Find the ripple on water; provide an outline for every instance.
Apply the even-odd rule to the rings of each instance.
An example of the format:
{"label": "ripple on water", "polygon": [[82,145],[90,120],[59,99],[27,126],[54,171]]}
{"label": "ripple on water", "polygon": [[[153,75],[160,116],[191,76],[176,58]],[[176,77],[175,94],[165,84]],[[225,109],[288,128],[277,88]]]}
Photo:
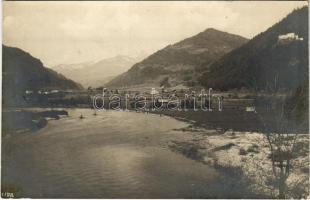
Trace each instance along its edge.
{"label": "ripple on water", "polygon": [[[118,112],[112,111],[98,112],[97,116],[92,115],[93,111],[88,109],[69,110],[69,117],[49,122],[49,126],[34,134],[22,135],[23,139],[15,140],[13,145],[7,144],[8,149],[4,149],[5,152],[10,151],[10,157],[6,158],[3,168],[5,179],[3,183],[10,182],[23,187],[23,197],[94,198],[163,198],[208,197],[208,183],[216,177],[216,172],[207,166],[191,160],[161,147],[172,136],[177,132],[172,130],[184,127],[188,124],[166,117],[160,117],[156,115],[128,112]],[[85,119],[79,120],[80,112],[84,115]],[[176,135],[182,136],[182,131]]]}

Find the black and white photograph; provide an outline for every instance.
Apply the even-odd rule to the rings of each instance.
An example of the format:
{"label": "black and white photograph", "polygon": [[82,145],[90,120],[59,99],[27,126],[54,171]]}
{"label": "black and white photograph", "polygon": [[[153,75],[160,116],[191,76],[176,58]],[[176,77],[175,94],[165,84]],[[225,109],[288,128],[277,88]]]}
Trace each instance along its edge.
{"label": "black and white photograph", "polygon": [[2,1],[2,60],[1,163],[1,198],[65,199],[309,199],[309,96],[308,1]]}

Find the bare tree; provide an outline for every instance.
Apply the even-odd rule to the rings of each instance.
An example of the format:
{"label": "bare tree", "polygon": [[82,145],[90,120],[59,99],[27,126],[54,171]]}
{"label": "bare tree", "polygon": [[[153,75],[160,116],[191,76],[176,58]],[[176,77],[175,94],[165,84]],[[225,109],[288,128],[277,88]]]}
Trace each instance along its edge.
{"label": "bare tree", "polygon": [[288,189],[287,186],[287,180],[293,167],[292,162],[291,162],[294,157],[296,153],[295,148],[296,150],[296,141],[298,133],[294,131],[289,121],[284,114],[284,105],[283,103],[281,111],[278,115],[274,115],[274,118],[271,123],[267,124],[263,117],[259,113],[258,116],[260,117],[264,130],[263,132],[265,133],[270,151],[270,159],[272,163],[272,171],[277,184],[278,192],[278,198],[283,199],[286,197],[286,193]]}

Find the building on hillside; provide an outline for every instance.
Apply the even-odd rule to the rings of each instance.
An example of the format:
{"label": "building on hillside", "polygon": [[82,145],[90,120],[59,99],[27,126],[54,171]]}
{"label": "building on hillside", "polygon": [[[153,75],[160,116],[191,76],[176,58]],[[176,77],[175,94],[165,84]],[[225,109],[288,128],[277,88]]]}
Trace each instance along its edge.
{"label": "building on hillside", "polygon": [[280,35],[278,37],[278,42],[281,43],[286,43],[294,41],[303,41],[303,38],[298,36],[297,34],[293,33],[286,33],[288,34]]}

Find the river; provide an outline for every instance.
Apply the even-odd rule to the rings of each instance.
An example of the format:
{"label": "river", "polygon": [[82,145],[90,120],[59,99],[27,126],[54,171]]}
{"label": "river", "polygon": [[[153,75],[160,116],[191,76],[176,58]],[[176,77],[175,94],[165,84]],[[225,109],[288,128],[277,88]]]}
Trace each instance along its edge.
{"label": "river", "polygon": [[[167,147],[167,143],[172,139],[180,137],[187,137],[188,133],[175,130],[186,127],[188,124],[169,117],[149,114],[119,111],[101,111],[95,116],[91,109],[69,109],[69,116],[58,120],[50,120],[46,127],[36,132],[16,135],[4,140],[2,144],[2,185],[14,186],[21,197],[47,198],[200,198],[225,197],[234,192],[218,181],[220,175],[216,170],[209,166],[187,158],[180,154],[173,152]],[[79,119],[81,112],[85,118]]]}

